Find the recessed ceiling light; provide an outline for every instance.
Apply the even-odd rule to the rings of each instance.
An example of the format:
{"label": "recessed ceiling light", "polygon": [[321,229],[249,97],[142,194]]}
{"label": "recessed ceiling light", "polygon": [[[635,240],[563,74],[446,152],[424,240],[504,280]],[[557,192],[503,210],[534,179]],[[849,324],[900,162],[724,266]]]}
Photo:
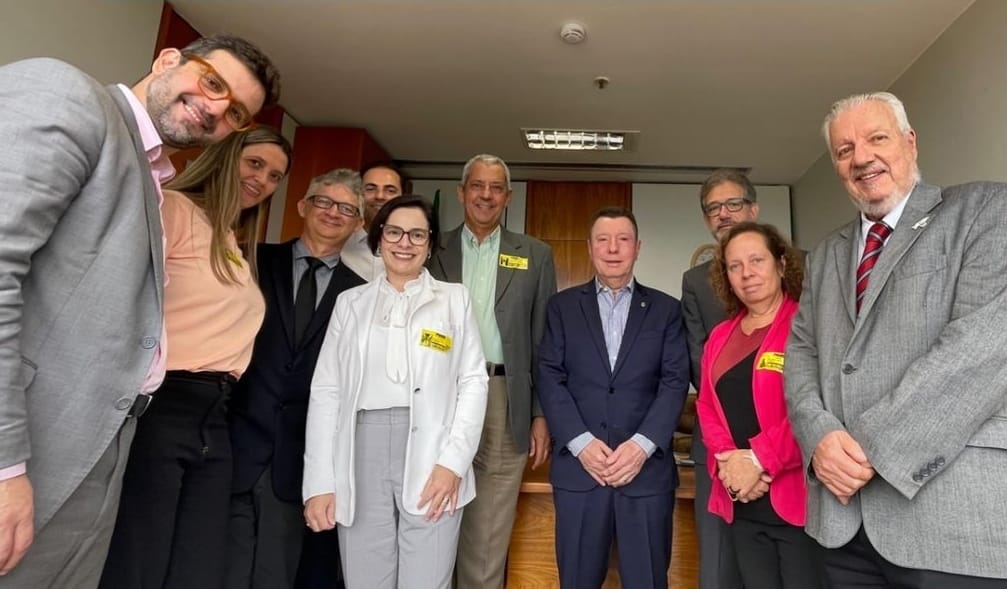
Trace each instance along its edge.
{"label": "recessed ceiling light", "polygon": [[526,146],[530,149],[537,150],[585,151],[629,151],[639,131],[582,130],[566,129],[523,128],[522,133]]}

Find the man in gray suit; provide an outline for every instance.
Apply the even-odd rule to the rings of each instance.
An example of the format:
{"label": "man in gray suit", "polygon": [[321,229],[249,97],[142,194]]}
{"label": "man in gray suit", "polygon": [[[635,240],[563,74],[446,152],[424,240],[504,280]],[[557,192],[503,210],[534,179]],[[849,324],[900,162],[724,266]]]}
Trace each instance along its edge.
{"label": "man in gray suit", "polygon": [[499,224],[511,198],[510,172],[504,161],[492,155],[476,155],[466,163],[457,193],[464,210],[464,224],[445,234],[430,263],[430,271],[437,279],[465,283],[471,293],[490,376],[487,413],[480,445],[473,463],[478,497],[464,509],[459,543],[456,587],[468,589],[498,589],[503,587],[505,566],[520,484],[527,458],[531,457],[533,469],[544,462],[549,452],[549,434],[533,385],[532,372],[544,329],[547,300],[557,289],[551,248],[539,240],[506,230]]}
{"label": "man in gray suit", "polygon": [[158,55],[149,74],[131,89],[121,85],[105,87],[70,65],[51,59],[31,59],[0,67],[0,225],[0,575],[0,588],[88,588],[98,584],[115,517],[122,473],[137,418],[163,377],[165,344],[162,325],[164,271],[158,185],[174,174],[167,156],[175,149],[218,141],[237,128],[251,123],[252,114],[278,97],[277,74],[267,59],[251,44],[233,37],[210,37],[180,50],[167,48]]}
{"label": "man in gray suit", "polygon": [[[711,487],[711,479],[706,469],[707,453],[697,419],[694,428],[691,445],[691,457],[695,463],[696,493],[694,509],[699,550],[699,589],[736,589],[742,586],[732,539],[723,520],[709,512],[708,505]],[[747,221],[757,221],[760,206],[756,201],[756,190],[744,172],[731,168],[717,169],[705,180],[700,189],[700,202],[704,220],[713,237],[718,241],[736,224]],[[683,318],[686,327],[691,367],[691,382],[696,391],[700,390],[700,364],[704,346],[711,330],[726,318],[723,307],[713,290],[709,276],[712,259],[685,272],[682,281],[682,296]]]}
{"label": "man in gray suit", "polygon": [[837,173],[860,213],[855,220],[828,236],[810,255],[799,313],[794,319],[785,367],[786,393],[793,430],[803,450],[808,476],[807,532],[826,547],[826,573],[832,587],[989,588],[1007,586],[1007,420],[1007,185],[977,182],[943,189],[919,181],[916,138],[900,100],[885,92],[852,96],[833,105],[822,128]]}

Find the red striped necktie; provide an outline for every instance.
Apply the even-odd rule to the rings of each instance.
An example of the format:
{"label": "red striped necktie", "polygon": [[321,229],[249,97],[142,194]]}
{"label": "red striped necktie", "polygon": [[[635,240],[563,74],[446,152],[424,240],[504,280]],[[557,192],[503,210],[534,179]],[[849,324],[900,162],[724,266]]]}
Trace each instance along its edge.
{"label": "red striped necktie", "polygon": [[882,222],[876,222],[871,227],[868,232],[864,249],[856,274],[856,309],[859,313],[870,275],[880,255],[882,248],[893,229]]}

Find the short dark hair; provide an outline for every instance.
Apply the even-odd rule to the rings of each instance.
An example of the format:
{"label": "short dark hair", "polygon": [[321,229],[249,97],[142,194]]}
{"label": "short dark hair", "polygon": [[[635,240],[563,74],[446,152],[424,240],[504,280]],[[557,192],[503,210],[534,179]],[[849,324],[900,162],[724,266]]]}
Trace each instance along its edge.
{"label": "short dark hair", "polygon": [[214,51],[221,50],[230,53],[250,70],[262,86],[265,93],[263,108],[278,103],[280,95],[280,76],[278,71],[267,56],[255,45],[241,38],[227,34],[221,33],[198,39],[182,49],[183,55],[190,54],[205,58]]}
{"label": "short dark hair", "polygon": [[711,173],[702,184],[700,191],[700,201],[701,207],[704,207],[706,198],[712,190],[723,183],[730,182],[741,187],[744,191],[743,198],[747,201],[752,203],[756,202],[757,197],[755,188],[744,171],[736,168],[720,168]]}
{"label": "short dark hair", "polygon": [[629,208],[616,206],[607,206],[597,210],[592,214],[588,228],[588,236],[589,240],[594,226],[598,219],[603,218],[610,218],[614,219],[621,218],[627,218],[632,224],[636,238],[639,239],[639,233],[638,224],[633,213]]}
{"label": "short dark hair", "polygon": [[803,270],[803,253],[792,246],[773,225],[753,222],[743,222],[732,226],[720,242],[716,255],[710,268],[710,278],[715,292],[723,304],[728,317],[733,317],[745,306],[731,288],[728,278],[724,254],[727,245],[736,237],[745,233],[756,233],[764,238],[767,248],[775,260],[784,263],[784,272],[781,281],[782,291],[794,301],[799,301],[802,292]]}
{"label": "short dark hair", "polygon": [[394,162],[387,160],[383,161],[379,161],[367,164],[361,168],[360,173],[361,178],[370,171],[376,169],[387,169],[395,173],[399,179],[400,187],[403,187],[405,183],[405,178],[403,173],[399,167]]}
{"label": "short dark hair", "polygon": [[374,255],[378,255],[378,248],[381,242],[383,227],[392,213],[398,208],[419,208],[427,219],[429,232],[428,245],[431,250],[438,244],[439,234],[439,222],[432,205],[425,197],[419,195],[405,194],[388,200],[379,210],[372,221],[368,234],[368,246]]}

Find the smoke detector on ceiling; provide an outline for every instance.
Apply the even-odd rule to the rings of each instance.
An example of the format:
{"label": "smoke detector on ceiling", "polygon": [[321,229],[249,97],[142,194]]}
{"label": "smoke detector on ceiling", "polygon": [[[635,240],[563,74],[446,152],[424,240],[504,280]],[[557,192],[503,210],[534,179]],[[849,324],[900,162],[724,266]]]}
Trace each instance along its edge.
{"label": "smoke detector on ceiling", "polygon": [[582,42],[586,39],[586,30],[582,24],[570,22],[563,25],[560,32],[560,35],[563,41],[568,44],[578,44]]}

